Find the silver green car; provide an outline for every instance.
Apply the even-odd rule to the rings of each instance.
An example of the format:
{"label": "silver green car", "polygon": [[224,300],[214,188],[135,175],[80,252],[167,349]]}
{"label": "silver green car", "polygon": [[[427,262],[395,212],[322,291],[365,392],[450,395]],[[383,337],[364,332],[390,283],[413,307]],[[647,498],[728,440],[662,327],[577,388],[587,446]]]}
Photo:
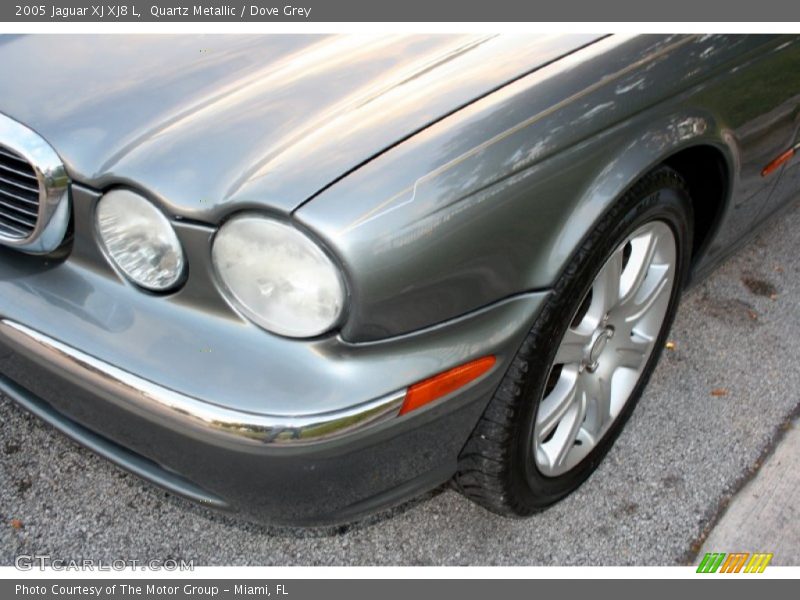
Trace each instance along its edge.
{"label": "silver green car", "polygon": [[797,35],[571,35],[535,36],[449,35],[411,36],[1,36],[0,58],[0,392],[112,462],[183,497],[269,523],[316,525],[348,522],[450,481],[469,498],[500,514],[529,516],[574,491],[600,463],[632,412],[661,352],[683,289],[707,273],[799,191],[800,39]]}

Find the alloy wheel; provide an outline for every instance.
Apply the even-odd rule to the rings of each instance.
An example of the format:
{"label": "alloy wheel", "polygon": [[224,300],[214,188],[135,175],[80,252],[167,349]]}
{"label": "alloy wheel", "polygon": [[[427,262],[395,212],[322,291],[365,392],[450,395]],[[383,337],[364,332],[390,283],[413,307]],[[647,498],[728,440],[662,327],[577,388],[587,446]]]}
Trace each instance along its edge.
{"label": "alloy wheel", "polygon": [[611,254],[599,271],[560,341],[534,422],[533,453],[536,466],[543,475],[553,478],[566,473],[583,460],[605,435],[632,395],[649,359],[664,323],[675,278],[677,253],[675,235],[667,224],[661,221],[652,221],[636,229]]}

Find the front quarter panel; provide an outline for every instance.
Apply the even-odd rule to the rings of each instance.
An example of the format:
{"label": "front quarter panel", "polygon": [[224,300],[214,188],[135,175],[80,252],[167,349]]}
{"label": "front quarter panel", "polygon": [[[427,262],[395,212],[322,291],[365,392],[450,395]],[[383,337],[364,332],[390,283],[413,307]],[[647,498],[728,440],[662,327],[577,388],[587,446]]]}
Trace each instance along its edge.
{"label": "front quarter panel", "polygon": [[[300,208],[294,215],[328,242],[341,256],[351,283],[353,307],[342,336],[353,341],[375,340],[422,328],[528,290],[545,289],[552,285],[582,238],[612,202],[649,169],[680,149],[699,144],[717,147],[728,166],[731,188],[748,188],[753,195],[769,193],[754,169],[742,169],[763,159],[764,147],[742,144],[740,133],[751,123],[737,123],[729,116],[721,94],[709,94],[709,88],[722,88],[742,69],[781,42],[772,36],[616,36],[594,44],[536,72],[431,127],[364,166]],[[741,173],[751,173],[751,181],[739,181]],[[782,141],[770,140],[766,148],[779,147]],[[746,223],[735,223],[728,228],[743,228]]]}

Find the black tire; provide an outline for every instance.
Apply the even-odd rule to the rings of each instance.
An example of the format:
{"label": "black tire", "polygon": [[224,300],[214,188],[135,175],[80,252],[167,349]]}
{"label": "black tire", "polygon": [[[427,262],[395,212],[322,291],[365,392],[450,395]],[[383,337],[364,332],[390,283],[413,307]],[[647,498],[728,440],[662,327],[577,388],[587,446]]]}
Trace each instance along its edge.
{"label": "black tire", "polygon": [[[456,488],[469,498],[493,512],[510,516],[526,516],[541,510],[562,499],[580,486],[598,466],[629,418],[658,360],[677,309],[680,294],[688,272],[692,243],[692,207],[686,184],[677,172],[667,167],[659,167],[641,179],[604,215],[574,254],[564,271],[461,453],[454,481]],[[638,227],[655,220],[667,222],[677,241],[676,276],[665,317],[654,348],[628,401],[605,435],[582,461],[562,475],[547,477],[541,473],[532,457],[533,422],[551,370],[558,344],[607,257]]]}

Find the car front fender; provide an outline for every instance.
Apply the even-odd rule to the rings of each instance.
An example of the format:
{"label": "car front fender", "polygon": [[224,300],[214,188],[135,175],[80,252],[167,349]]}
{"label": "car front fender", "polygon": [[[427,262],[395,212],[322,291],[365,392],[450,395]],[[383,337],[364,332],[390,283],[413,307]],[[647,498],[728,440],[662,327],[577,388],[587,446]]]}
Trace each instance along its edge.
{"label": "car front fender", "polygon": [[[318,235],[341,257],[351,288],[352,308],[342,336],[355,342],[381,339],[430,326],[525,291],[549,289],[593,223],[625,190],[652,167],[677,152],[695,145],[712,146],[721,154],[733,179],[739,171],[741,149],[736,134],[726,125],[724,104],[700,101],[709,86],[724,86],[729,68],[763,52],[764,39],[738,38],[727,44],[694,36],[646,36],[603,40],[537,72],[424,131],[352,173],[295,212],[295,217]],[[705,57],[691,75],[685,75],[687,61],[701,54]]]}

